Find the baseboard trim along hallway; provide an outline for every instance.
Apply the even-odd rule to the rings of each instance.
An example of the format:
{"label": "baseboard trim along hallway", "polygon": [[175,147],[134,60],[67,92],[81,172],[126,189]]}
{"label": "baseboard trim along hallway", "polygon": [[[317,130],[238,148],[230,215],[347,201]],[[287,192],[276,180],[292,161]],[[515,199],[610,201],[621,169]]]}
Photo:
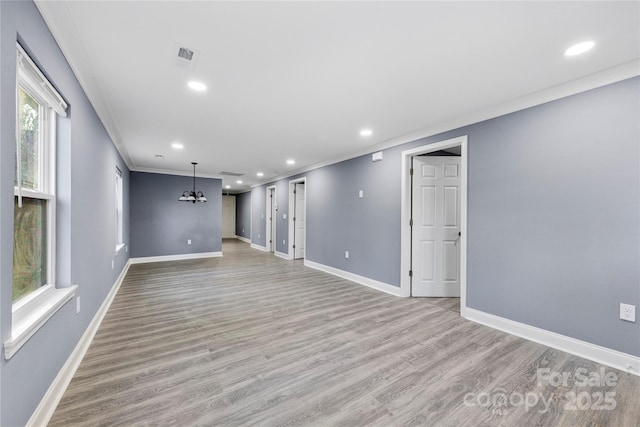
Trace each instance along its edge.
{"label": "baseboard trim along hallway", "polygon": [[59,402],[76,372],[104,318],[128,272],[131,263],[127,262],[108,294],[86,329],[78,343],[47,391],[26,425],[28,427],[39,427],[46,426],[51,418]]}
{"label": "baseboard trim along hallway", "polygon": [[550,347],[558,349],[577,356],[610,366],[640,377],[640,357],[620,352],[559,334],[490,314],[467,307],[464,317],[470,320]]}
{"label": "baseboard trim along hallway", "polygon": [[132,264],[136,264],[158,262],[174,261],[196,259],[209,258],[222,257],[224,252],[220,251],[218,252],[208,252],[200,253],[184,254],[161,256],[142,257],[132,258],[128,261]]}
{"label": "baseboard trim along hallway", "polygon": [[400,287],[395,286],[369,278],[353,273],[304,259],[304,264],[305,266],[325,272],[348,280],[395,296],[402,297]]}

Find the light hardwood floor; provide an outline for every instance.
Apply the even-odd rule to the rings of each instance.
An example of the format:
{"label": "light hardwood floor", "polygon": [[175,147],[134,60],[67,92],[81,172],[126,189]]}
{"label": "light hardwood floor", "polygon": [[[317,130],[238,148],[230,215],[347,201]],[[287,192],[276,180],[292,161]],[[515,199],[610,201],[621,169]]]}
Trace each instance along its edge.
{"label": "light hardwood floor", "polygon": [[[462,319],[452,299],[405,299],[391,296],[303,266],[300,261],[288,261],[249,248],[248,244],[233,240],[223,241],[224,258],[133,265],[49,425],[54,426],[204,425],[227,426],[253,425],[268,426],[411,426],[640,426],[640,378]],[[601,369],[617,377],[616,385],[583,387],[574,378],[579,367],[594,373]],[[547,369],[552,376],[566,372],[572,375],[565,385],[554,386],[547,381],[537,384],[537,369]],[[597,403],[602,410],[584,409]],[[614,393],[604,402],[604,392]]]}

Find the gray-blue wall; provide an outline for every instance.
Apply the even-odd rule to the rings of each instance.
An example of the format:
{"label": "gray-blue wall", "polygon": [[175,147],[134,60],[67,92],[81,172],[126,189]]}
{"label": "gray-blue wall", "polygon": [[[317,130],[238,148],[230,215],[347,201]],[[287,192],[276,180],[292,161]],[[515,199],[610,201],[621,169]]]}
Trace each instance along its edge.
{"label": "gray-blue wall", "polygon": [[[191,190],[193,186],[193,177],[137,172],[131,172],[131,257],[140,257],[163,256],[221,251],[221,228],[222,184],[221,179],[196,178],[196,191],[202,191],[208,199],[208,203],[181,202],[177,200],[185,190]],[[188,246],[188,239],[193,243]]]}
{"label": "gray-blue wall", "polygon": [[251,221],[252,225],[251,236],[251,240],[253,244],[264,247],[266,245],[265,232],[266,228],[265,215],[266,191],[264,186],[252,188],[251,195],[252,216]]}
{"label": "gray-blue wall", "polygon": [[57,250],[56,281],[58,286],[78,285],[77,295],[82,298],[82,311],[76,315],[73,301],[66,304],[9,360],[0,361],[0,426],[18,426],[26,423],[96,313],[127,261],[129,254],[123,250],[115,257],[116,222],[115,213],[115,167],[123,171],[125,198],[124,213],[125,243],[129,243],[129,208],[128,204],[129,172],[34,5],[31,1],[1,1],[0,6],[0,292],[0,328],[2,342],[11,335],[13,223],[13,179],[15,159],[14,135],[15,131],[16,43],[18,39],[69,104],[69,117],[58,121],[57,174],[57,223],[56,238]]}
{"label": "gray-blue wall", "polygon": [[[468,135],[468,266],[467,303],[469,307],[633,355],[640,355],[640,326],[618,320],[620,302],[640,304],[640,77],[617,83],[386,150],[383,161],[372,163],[369,154],[307,172],[307,229],[306,256],[308,260],[398,286],[400,282],[400,219],[401,151],[463,135]],[[253,242],[264,246],[264,192],[269,183],[253,189]],[[292,177],[277,182],[280,216],[288,207],[279,193]],[[280,245],[288,230],[279,223],[277,232]],[[358,199],[358,190],[364,190],[364,199]],[[350,259],[344,259],[344,250],[350,250]]]}
{"label": "gray-blue wall", "polygon": [[469,130],[469,244],[467,297],[469,306],[496,315],[638,356],[640,352],[640,325],[619,320],[619,303],[640,304],[640,78],[635,78],[473,126]]}
{"label": "gray-blue wall", "polygon": [[251,192],[236,194],[236,235],[242,237],[249,239],[251,238]]}

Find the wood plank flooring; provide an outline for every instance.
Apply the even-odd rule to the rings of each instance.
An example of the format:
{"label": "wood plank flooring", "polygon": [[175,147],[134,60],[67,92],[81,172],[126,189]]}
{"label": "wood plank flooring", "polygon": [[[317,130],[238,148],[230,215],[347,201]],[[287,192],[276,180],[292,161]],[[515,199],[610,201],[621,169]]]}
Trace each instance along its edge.
{"label": "wood plank flooring", "polygon": [[[250,248],[248,244],[234,240],[223,241],[224,258],[133,265],[51,421],[50,426],[366,426],[640,426],[640,378],[462,319],[455,299],[400,299],[347,281]],[[616,385],[583,386],[575,379],[579,371],[613,373]],[[571,376],[564,385],[545,380],[538,384],[537,369],[546,369],[552,378],[567,371]]]}

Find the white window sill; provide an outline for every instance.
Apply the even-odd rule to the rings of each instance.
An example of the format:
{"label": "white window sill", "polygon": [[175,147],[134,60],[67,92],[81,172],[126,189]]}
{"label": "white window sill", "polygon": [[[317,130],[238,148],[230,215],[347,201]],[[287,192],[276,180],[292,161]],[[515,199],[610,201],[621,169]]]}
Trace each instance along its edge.
{"label": "white window sill", "polygon": [[123,243],[121,244],[116,245],[115,253],[116,257],[125,246],[125,244]]}
{"label": "white window sill", "polygon": [[4,351],[5,359],[10,359],[29,339],[32,336],[68,301],[74,297],[77,289],[77,285],[65,288],[58,289],[51,285],[47,285],[14,303],[12,310],[12,335],[10,339],[4,342]]}

